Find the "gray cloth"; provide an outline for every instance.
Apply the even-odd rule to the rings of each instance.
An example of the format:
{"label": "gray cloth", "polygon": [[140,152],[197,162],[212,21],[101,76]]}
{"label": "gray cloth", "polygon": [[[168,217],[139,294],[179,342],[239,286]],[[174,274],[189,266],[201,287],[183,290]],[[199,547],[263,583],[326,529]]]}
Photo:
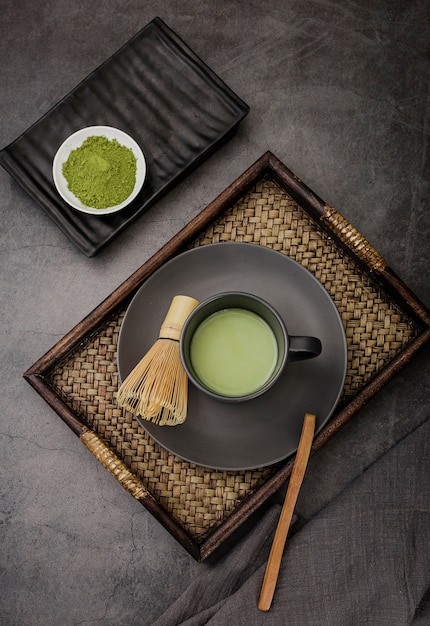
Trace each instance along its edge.
{"label": "gray cloth", "polygon": [[273,506],[250,534],[227,555],[213,565],[202,564],[200,574],[169,609],[155,622],[154,626],[263,626],[267,625],[310,626],[422,626],[430,624],[430,421],[427,421],[388,452],[355,481],[339,496],[311,520],[287,542],[277,586],[271,609],[265,613],[258,610],[257,603],[267,558],[280,510],[278,505]]}

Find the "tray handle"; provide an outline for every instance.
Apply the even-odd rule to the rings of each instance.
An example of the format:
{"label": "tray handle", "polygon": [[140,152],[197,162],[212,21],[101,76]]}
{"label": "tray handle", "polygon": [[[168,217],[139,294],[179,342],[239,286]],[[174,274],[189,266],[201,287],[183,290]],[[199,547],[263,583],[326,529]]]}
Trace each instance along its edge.
{"label": "tray handle", "polygon": [[95,432],[85,426],[82,433],[79,438],[97,459],[118,481],[131,495],[137,499],[141,499],[149,496],[150,494],[141,482],[112,451],[99,437]]}
{"label": "tray handle", "polygon": [[383,258],[361,234],[358,230],[354,227],[340,214],[332,207],[326,204],[324,207],[324,212],[321,219],[329,224],[331,229],[337,237],[351,249],[359,259],[363,261],[373,270],[382,271],[386,268],[387,264]]}

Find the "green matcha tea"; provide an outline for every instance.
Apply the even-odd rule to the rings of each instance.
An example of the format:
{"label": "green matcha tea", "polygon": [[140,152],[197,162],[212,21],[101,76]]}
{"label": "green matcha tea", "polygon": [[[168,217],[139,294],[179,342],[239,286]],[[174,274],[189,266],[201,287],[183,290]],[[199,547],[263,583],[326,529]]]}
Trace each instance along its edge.
{"label": "green matcha tea", "polygon": [[273,332],[267,322],[253,312],[237,308],[230,308],[213,313],[200,324],[193,335],[190,346],[190,359],[195,372],[202,383],[213,392],[230,397],[235,397],[250,394],[261,388],[270,378],[276,366],[278,354],[277,342]]}
{"label": "green matcha tea", "polygon": [[110,140],[103,136],[96,135],[87,137],[81,146],[71,151],[67,160],[62,166],[62,171],[68,185],[69,190],[86,206],[98,209],[102,209],[118,205],[125,201],[134,190],[136,179],[136,157],[131,149],[122,145],[115,139]]}

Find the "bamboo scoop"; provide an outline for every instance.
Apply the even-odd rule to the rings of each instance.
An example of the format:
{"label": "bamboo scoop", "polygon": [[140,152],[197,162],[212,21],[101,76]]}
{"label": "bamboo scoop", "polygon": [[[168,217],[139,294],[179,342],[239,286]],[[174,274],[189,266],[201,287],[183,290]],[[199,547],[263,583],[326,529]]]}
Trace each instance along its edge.
{"label": "bamboo scoop", "polygon": [[159,337],[150,349],[130,373],[119,387],[117,399],[118,404],[136,415],[161,426],[166,425],[173,426],[184,422],[187,414],[188,388],[188,379],[180,358],[179,341],[182,328],[189,314],[200,302],[188,296],[177,295],[173,299],[160,329]]}
{"label": "bamboo scoop", "polygon": [[300,440],[287,491],[275,534],[263,581],[258,604],[258,608],[263,611],[268,611],[271,605],[276,585],[285,544],[296,502],[304,476],[310,454],[315,428],[316,416],[308,413],[305,416]]}

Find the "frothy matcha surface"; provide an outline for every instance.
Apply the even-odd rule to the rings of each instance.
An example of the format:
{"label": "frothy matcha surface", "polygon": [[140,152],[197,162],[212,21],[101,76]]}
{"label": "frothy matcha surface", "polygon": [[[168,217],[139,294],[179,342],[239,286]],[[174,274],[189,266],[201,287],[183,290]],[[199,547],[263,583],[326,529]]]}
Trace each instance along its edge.
{"label": "frothy matcha surface", "polygon": [[216,312],[204,320],[195,331],[190,346],[190,357],[193,367],[201,382],[212,391],[231,397],[249,394],[261,388],[270,378],[276,365],[278,352],[276,339],[269,325],[258,314],[242,309],[232,308]]}

